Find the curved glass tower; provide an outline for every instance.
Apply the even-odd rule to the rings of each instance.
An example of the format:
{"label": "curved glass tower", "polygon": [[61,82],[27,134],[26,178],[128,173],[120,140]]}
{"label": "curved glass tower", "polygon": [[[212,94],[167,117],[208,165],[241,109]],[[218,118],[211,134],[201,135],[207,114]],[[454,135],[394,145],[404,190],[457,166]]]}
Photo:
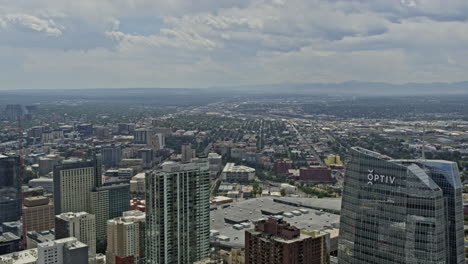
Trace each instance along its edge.
{"label": "curved glass tower", "polygon": [[344,186],[340,226],[339,255],[339,264],[373,263],[375,264],[406,263],[443,264],[464,263],[462,187],[458,170],[456,163],[445,161],[421,160],[392,160],[384,155],[360,148],[352,148],[352,159],[347,169]]}

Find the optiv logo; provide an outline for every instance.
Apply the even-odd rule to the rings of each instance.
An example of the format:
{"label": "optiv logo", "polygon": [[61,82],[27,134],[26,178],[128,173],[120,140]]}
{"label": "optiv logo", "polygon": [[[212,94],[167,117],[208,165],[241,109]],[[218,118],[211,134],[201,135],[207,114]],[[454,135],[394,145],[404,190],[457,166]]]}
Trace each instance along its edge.
{"label": "optiv logo", "polygon": [[373,169],[368,169],[369,175],[368,173],[367,179],[368,177],[368,185],[373,185],[374,183],[375,182],[395,184],[395,177],[388,176],[384,175],[375,174]]}

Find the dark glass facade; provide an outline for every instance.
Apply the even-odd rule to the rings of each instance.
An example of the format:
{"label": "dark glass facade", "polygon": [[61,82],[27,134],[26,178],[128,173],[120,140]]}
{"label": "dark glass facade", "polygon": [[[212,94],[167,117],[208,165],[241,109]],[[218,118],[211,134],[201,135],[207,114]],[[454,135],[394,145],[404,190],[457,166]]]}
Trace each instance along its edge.
{"label": "dark glass facade", "polygon": [[462,187],[456,163],[444,161],[412,160],[392,160],[385,156],[360,148],[353,148],[351,161],[348,166],[344,185],[340,229],[339,252],[339,264],[375,263],[375,264],[406,263],[445,264],[464,263],[463,240],[463,220]]}
{"label": "dark glass facade", "polygon": [[20,164],[20,158],[17,156],[9,156],[0,154],[0,223],[17,221],[21,219],[21,206],[22,200],[21,187]]}

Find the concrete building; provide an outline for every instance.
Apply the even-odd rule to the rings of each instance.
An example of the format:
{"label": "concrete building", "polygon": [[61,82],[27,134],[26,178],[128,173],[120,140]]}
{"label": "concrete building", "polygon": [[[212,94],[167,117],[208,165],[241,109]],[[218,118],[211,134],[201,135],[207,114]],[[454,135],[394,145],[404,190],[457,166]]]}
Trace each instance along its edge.
{"label": "concrete building", "polygon": [[60,160],[59,156],[55,155],[46,155],[48,156],[39,158],[38,165],[39,163],[39,175],[42,176],[48,175],[49,173],[53,171],[54,167],[55,166],[59,164]]}
{"label": "concrete building", "polygon": [[76,213],[63,213],[56,216],[55,221],[55,235],[56,239],[61,239],[65,238],[74,237],[81,242],[88,246],[88,256],[90,259],[94,259],[96,252],[96,220],[94,215],[84,212],[80,212]]}
{"label": "concrete building", "polygon": [[301,232],[301,230],[295,227],[290,225],[286,222],[270,216],[269,220],[262,220],[255,223],[255,229],[246,231],[245,260],[245,264],[268,264],[272,263],[285,264],[330,264],[329,247],[329,234],[321,232],[305,231]]}
{"label": "concrete building", "polygon": [[208,161],[210,169],[210,172],[211,178],[216,178],[221,171],[223,167],[222,164],[222,156],[216,153],[209,153],[208,156]]}
{"label": "concrete building", "polygon": [[138,211],[126,211],[122,217],[115,218],[107,222],[107,247],[106,254],[107,264],[118,264],[122,263],[129,264],[137,264],[142,258],[144,253],[145,229],[145,213]]}
{"label": "concrete building", "polygon": [[37,188],[40,187],[44,189],[47,193],[53,193],[54,184],[53,183],[53,178],[39,177],[41,178],[31,179],[28,183],[28,185],[33,188]]}
{"label": "concrete building", "polygon": [[132,168],[134,174],[142,172],[144,167],[144,161],[141,159],[122,159],[119,165],[119,167],[124,168]]}
{"label": "concrete building", "polygon": [[145,188],[145,173],[140,173],[132,177],[132,178],[130,182],[130,193],[131,193],[138,196],[139,195],[144,195],[146,189]]}
{"label": "concrete building", "polygon": [[0,264],[37,264],[38,254],[37,249],[27,249],[29,250],[25,250],[7,254],[3,255],[0,256]]}
{"label": "concrete building", "polygon": [[150,169],[153,167],[154,153],[153,149],[139,149],[137,153],[137,157],[142,160],[143,160],[143,165],[144,169]]}
{"label": "concrete building", "polygon": [[134,132],[134,138],[133,143],[135,144],[139,144],[144,145],[148,144],[150,135],[151,135],[151,131],[150,129],[140,128],[141,129],[136,129]]}
{"label": "concrete building", "polygon": [[209,167],[205,161],[200,163],[163,163],[161,170],[155,171],[149,174],[146,179],[146,253],[147,263],[160,264],[183,263],[191,263],[209,257],[209,215],[210,211],[209,202],[210,189],[209,184],[210,180]]}
{"label": "concrete building", "polygon": [[51,264],[55,263],[80,264],[89,264],[88,247],[85,243],[80,242],[77,238],[73,237],[66,237],[68,238],[60,239],[56,240],[39,244],[37,250],[37,264]]}
{"label": "concrete building", "polygon": [[191,144],[183,144],[181,148],[181,161],[184,162],[190,162],[191,160],[192,159],[196,157],[196,153],[194,149],[192,149]]}
{"label": "concrete building", "polygon": [[103,166],[107,169],[112,168],[116,168],[120,165],[119,164],[122,159],[122,149],[121,145],[112,144],[107,146],[102,147],[102,162]]}
{"label": "concrete building", "polygon": [[338,257],[338,264],[371,263],[421,263],[434,264],[438,263],[461,264],[465,262],[464,251],[464,238],[462,193],[463,187],[461,183],[457,164],[453,162],[434,160],[392,160],[386,156],[356,146],[351,152],[351,160],[348,165],[344,184]]}
{"label": "concrete building", "polygon": [[27,249],[37,248],[38,244],[46,242],[54,241],[55,240],[55,236],[54,229],[49,230],[37,232],[38,231],[33,231],[27,232],[26,237],[27,243],[26,241],[27,247]]}
{"label": "concrete building", "polygon": [[54,168],[54,197],[55,215],[65,212],[91,212],[91,191],[97,186],[102,185],[100,160],[96,159],[92,161],[67,163],[67,162]]}
{"label": "concrete building", "polygon": [[96,225],[96,241],[98,249],[102,252],[105,250],[105,246],[107,234],[106,222],[111,219],[122,216],[123,212],[128,211],[130,206],[130,185],[127,183],[114,183],[108,184],[95,188],[91,193],[91,214],[95,215]]}
{"label": "concrete building", "polygon": [[118,124],[117,125],[117,134],[124,135],[133,135],[133,134],[135,130],[135,124],[131,123],[120,123]]}
{"label": "concrete building", "polygon": [[223,170],[221,174],[221,178],[223,181],[234,182],[246,181],[250,181],[254,180],[255,174],[255,169],[246,166],[240,165],[237,166],[233,163],[227,163]]}
{"label": "concrete building", "polygon": [[48,230],[54,227],[54,207],[52,202],[48,197],[40,196],[33,197],[24,198],[23,209],[23,226],[24,232],[35,231],[43,231]]}

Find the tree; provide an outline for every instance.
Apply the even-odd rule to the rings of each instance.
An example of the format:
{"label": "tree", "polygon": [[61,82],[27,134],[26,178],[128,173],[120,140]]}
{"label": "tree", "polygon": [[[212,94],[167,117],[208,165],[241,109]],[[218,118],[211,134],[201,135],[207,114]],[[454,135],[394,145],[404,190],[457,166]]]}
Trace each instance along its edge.
{"label": "tree", "polygon": [[283,187],[280,191],[282,197],[283,195],[283,197],[286,196],[286,191]]}

